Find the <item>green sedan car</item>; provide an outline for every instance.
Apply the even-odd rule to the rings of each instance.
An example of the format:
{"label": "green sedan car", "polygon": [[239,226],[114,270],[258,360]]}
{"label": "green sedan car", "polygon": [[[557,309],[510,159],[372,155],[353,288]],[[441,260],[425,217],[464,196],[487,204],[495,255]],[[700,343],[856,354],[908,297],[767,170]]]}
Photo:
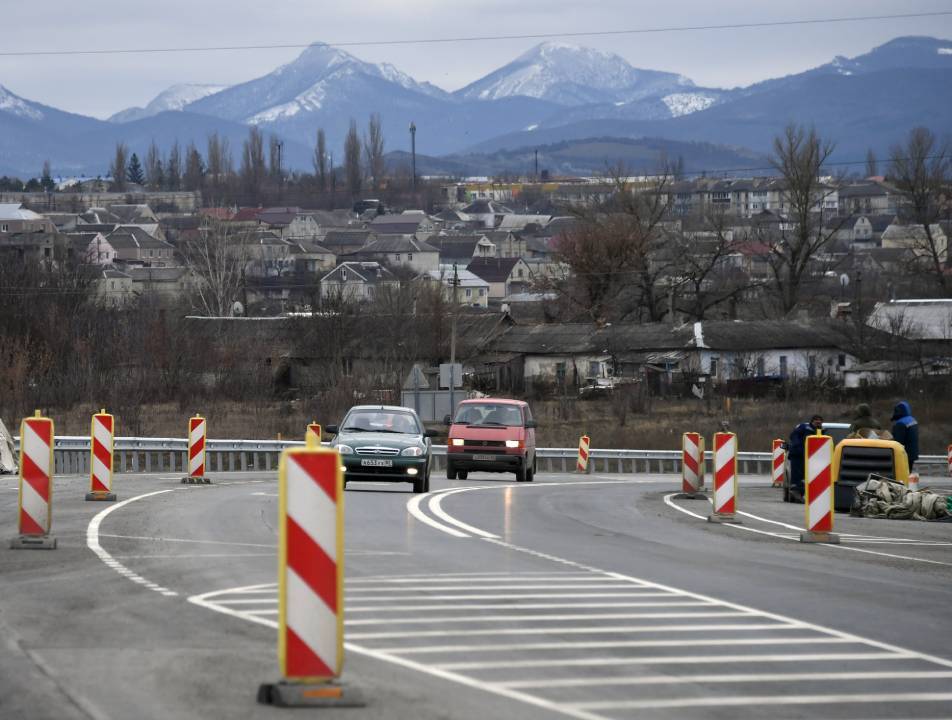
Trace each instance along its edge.
{"label": "green sedan car", "polygon": [[336,436],[331,444],[341,455],[345,483],[356,480],[412,483],[414,493],[428,492],[432,450],[430,438],[436,436],[439,432],[425,429],[414,409],[394,406],[364,405],[351,407],[340,426],[330,425],[324,430]]}

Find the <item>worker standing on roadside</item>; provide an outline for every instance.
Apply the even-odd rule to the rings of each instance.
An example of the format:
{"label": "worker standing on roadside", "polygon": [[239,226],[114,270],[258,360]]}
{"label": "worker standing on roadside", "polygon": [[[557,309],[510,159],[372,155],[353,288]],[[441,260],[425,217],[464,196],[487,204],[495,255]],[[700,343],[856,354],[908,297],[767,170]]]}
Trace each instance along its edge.
{"label": "worker standing on roadside", "polygon": [[911,413],[911,405],[906,401],[900,401],[895,407],[891,419],[894,423],[892,430],[893,439],[903,445],[906,451],[910,471],[913,466],[919,455],[919,440],[918,423]]}
{"label": "worker standing on roadside", "polygon": [[877,437],[881,429],[879,422],[873,417],[870,406],[864,403],[857,406],[855,412],[854,418],[849,428],[849,433],[857,433],[865,437]]}
{"label": "worker standing on roadside", "polygon": [[809,422],[802,422],[795,427],[790,436],[787,446],[788,457],[790,461],[791,473],[789,480],[790,497],[797,502],[803,502],[805,476],[805,440],[807,436],[815,434],[822,429],[823,419],[820,415],[814,415]]}

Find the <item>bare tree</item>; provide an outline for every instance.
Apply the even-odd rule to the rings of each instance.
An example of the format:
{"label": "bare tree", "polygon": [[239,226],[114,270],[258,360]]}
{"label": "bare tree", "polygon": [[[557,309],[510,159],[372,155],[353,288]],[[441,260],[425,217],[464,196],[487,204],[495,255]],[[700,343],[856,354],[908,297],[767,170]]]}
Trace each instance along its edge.
{"label": "bare tree", "polygon": [[952,150],[948,141],[939,142],[931,131],[923,127],[911,129],[905,145],[894,145],[890,154],[890,178],[906,196],[907,204],[900,212],[905,219],[922,227],[922,233],[914,233],[914,251],[920,269],[925,270],[944,292],[948,287],[949,281],[944,272],[948,254],[948,240],[937,226],[941,213],[952,205]]}
{"label": "bare tree", "polygon": [[384,173],[384,141],[380,115],[374,112],[370,117],[367,134],[364,141],[364,149],[369,173],[372,179],[373,189],[377,190],[381,187]]}
{"label": "bare tree", "polygon": [[147,151],[145,166],[145,178],[147,186],[151,189],[161,189],[165,182],[165,174],[161,152],[153,139]]}
{"label": "bare tree", "polygon": [[210,199],[214,202],[220,202],[221,194],[227,179],[232,171],[232,161],[228,139],[220,136],[215,132],[209,135],[207,146],[207,177],[211,192]]}
{"label": "bare tree", "polygon": [[314,154],[313,162],[319,189],[322,193],[326,191],[327,187],[327,156],[325,132],[323,128],[319,128],[317,132],[317,139]]}
{"label": "bare tree", "polygon": [[181,182],[182,168],[181,152],[178,140],[175,140],[170,149],[166,169],[166,184],[169,190],[173,191],[178,190]]}
{"label": "bare tree", "polygon": [[791,124],[786,127],[783,135],[775,138],[771,163],[783,179],[782,203],[789,216],[789,222],[782,222],[777,230],[763,238],[770,247],[770,261],[781,309],[785,315],[796,306],[800,299],[800,291],[812,260],[833,241],[839,226],[824,228],[827,200],[837,189],[821,181],[821,169],[835,148],[833,143],[823,141],[812,127],[808,131],[802,126]]}
{"label": "bare tree", "polygon": [[543,280],[542,287],[556,291],[569,306],[572,314],[586,316],[595,322],[628,318],[634,313],[646,321],[658,321],[664,316],[666,291],[658,284],[670,268],[671,256],[662,251],[669,240],[661,225],[666,209],[666,189],[671,177],[666,168],[646,185],[635,188],[620,168],[612,171],[613,194],[609,202],[578,212],[579,221],[574,229],[561,236],[557,242],[555,256],[571,273]]}
{"label": "bare tree", "polygon": [[213,317],[229,316],[235,301],[239,299],[243,287],[245,270],[250,258],[250,240],[247,231],[237,231],[230,224],[210,218],[205,218],[197,234],[182,243],[181,250],[195,279],[194,288],[195,302],[201,312]]}
{"label": "bare tree", "polygon": [[260,198],[266,171],[263,136],[260,129],[256,127],[250,127],[248,138],[244,141],[243,146],[241,169],[241,177],[244,188],[251,201],[257,203]]}
{"label": "bare tree", "polygon": [[362,175],[360,158],[361,156],[361,145],[355,120],[351,119],[348,133],[345,140],[344,151],[345,158],[344,163],[348,189],[352,196],[356,197],[360,193],[362,184]]}
{"label": "bare tree", "polygon": [[120,142],[116,144],[112,163],[110,165],[109,171],[112,178],[112,189],[117,192],[124,192],[126,185],[126,174],[128,150],[126,145]]}

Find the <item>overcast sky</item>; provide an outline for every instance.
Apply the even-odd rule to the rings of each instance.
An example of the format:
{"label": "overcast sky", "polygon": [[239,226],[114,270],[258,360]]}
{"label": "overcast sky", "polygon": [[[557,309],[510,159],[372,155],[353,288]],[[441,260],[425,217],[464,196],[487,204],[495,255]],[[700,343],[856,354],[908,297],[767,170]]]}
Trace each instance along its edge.
{"label": "overcast sky", "polygon": [[[848,0],[844,2],[801,0],[796,3],[754,3],[738,0],[669,0],[663,3],[640,0],[481,0],[475,2],[436,0],[363,0],[359,2],[208,0],[160,0],[155,2],[48,0],[41,5],[5,2],[3,51],[56,50],[328,42],[347,42],[539,33],[558,33],[952,10],[949,0]],[[679,72],[701,85],[729,87],[796,72],[827,62],[836,55],[856,56],[898,35],[925,35],[952,39],[951,17],[780,27],[574,38],[570,42],[620,54],[636,67]],[[90,56],[0,57],[0,83],[20,96],[73,112],[104,118],[125,107],[144,104],[170,85],[185,82],[233,84],[258,77],[295,58],[299,49]],[[481,42],[347,48],[354,56],[373,62],[388,61],[416,78],[453,91],[499,67],[539,42],[533,40],[497,40]]]}

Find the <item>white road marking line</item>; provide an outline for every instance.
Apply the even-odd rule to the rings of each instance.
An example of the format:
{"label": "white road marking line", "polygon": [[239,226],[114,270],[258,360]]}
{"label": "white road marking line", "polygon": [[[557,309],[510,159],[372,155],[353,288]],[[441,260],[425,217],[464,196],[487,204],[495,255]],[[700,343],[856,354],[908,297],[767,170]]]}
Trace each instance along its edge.
{"label": "white road marking line", "polygon": [[[208,544],[245,547],[254,547],[276,549],[278,545],[239,542],[178,538],[147,536],[136,536],[116,534],[108,534],[104,533],[99,536],[117,539],[140,540],[145,541]],[[159,492],[173,492],[173,490],[165,490]],[[148,496],[137,496],[133,500]]]}
{"label": "white road marking line", "polygon": [[431,595],[425,594],[401,596],[350,596],[351,602],[369,603],[389,603],[407,601],[488,600],[506,600],[519,601],[525,599],[561,599],[578,598],[582,599],[605,598],[648,598],[673,597],[671,593],[661,592],[623,592],[613,593],[600,592],[596,593],[511,593],[495,595],[487,594],[465,595]]}
{"label": "white road marking line", "polygon": [[603,701],[572,704],[568,706],[577,710],[632,710],[686,708],[693,707],[762,705],[766,707],[777,705],[848,704],[857,703],[916,703],[952,701],[952,693],[904,693],[884,694],[863,693],[865,694],[817,695],[791,695],[745,696],[735,697],[713,696],[702,698],[686,698],[659,700],[621,701]]}
{"label": "white road marking line", "polygon": [[391,592],[449,591],[464,589],[472,591],[484,590],[488,591],[509,590],[545,590],[582,589],[586,590],[593,589],[612,589],[619,588],[631,591],[631,585],[620,581],[614,581],[609,584],[604,584],[600,579],[596,578],[589,584],[576,583],[569,585],[559,585],[555,584],[539,585],[482,585],[478,587],[462,588],[455,586],[399,587],[401,588],[387,587],[348,588],[348,593],[366,595],[374,593]]}
{"label": "white road marking line", "polygon": [[[843,545],[833,545],[819,542],[816,546],[827,548],[835,551],[839,550],[873,555],[895,559],[906,560],[943,566],[952,567],[952,563],[929,559],[888,553]],[[739,530],[761,534],[787,540],[799,541],[799,537],[776,533],[731,523],[722,523],[722,525],[731,527]],[[676,497],[680,493],[672,493],[664,497],[664,502],[670,507],[690,516],[706,521],[706,517],[686,509],[673,502],[672,498]],[[768,523],[777,522],[764,519]],[[746,514],[756,519],[757,516]]]}
{"label": "white road marking line", "polygon": [[517,604],[513,603],[491,604],[422,605],[403,608],[399,607],[378,607],[374,606],[356,607],[351,602],[347,611],[351,613],[364,612],[410,612],[437,610],[505,609],[511,610],[526,609],[558,609],[581,608],[614,608],[637,607],[672,607],[705,606],[710,607],[712,603],[700,601],[678,601],[663,603],[654,602],[644,603],[635,602],[615,603],[545,603]]}
{"label": "white road marking line", "polygon": [[107,507],[92,518],[87,527],[86,539],[87,547],[99,557],[107,566],[136,583],[143,585],[148,585],[150,589],[166,596],[177,596],[175,592],[151,582],[130,570],[120,563],[107,551],[100,545],[100,528],[102,523],[108,515],[116,510],[136,501],[173,491],[174,490],[160,490],[136,496]]}
{"label": "white road marking line", "polygon": [[174,559],[183,560],[197,558],[233,558],[264,557],[273,558],[275,553],[221,553],[217,554],[209,553],[185,553],[181,554],[149,554],[127,555],[114,555],[113,557],[117,559]]}
{"label": "white road marking line", "polygon": [[274,493],[262,492],[258,491],[260,492],[255,492],[251,493],[252,496],[275,497],[279,497],[279,493]]}
{"label": "white road marking line", "polygon": [[255,604],[277,604],[279,599],[276,597],[271,598],[238,599],[224,600],[217,600],[216,603],[225,606]]}
{"label": "white road marking line", "polygon": [[428,493],[415,495],[412,499],[408,501],[406,507],[411,516],[423,523],[450,536],[460,538],[468,538],[472,536],[451,527],[438,522],[427,515],[420,509],[420,504],[432,494]]}
{"label": "white road marking line", "polygon": [[576,666],[581,667],[667,664],[746,663],[754,664],[768,662],[838,662],[846,660],[905,660],[918,659],[914,653],[857,653],[785,654],[743,655],[639,656],[628,657],[580,658],[533,660],[515,660],[507,659],[503,661],[446,663],[436,666],[442,669],[454,671],[467,670],[511,670],[517,668],[536,668]]}
{"label": "white road marking line", "polygon": [[942,671],[875,671],[844,672],[832,671],[811,673],[751,673],[683,675],[676,676],[666,675],[637,676],[633,677],[597,677],[503,681],[498,684],[504,687],[518,689],[535,688],[539,689],[556,688],[675,684],[682,685],[688,682],[716,684],[745,683],[770,683],[844,681],[854,680],[861,681],[884,680],[920,680],[952,678],[952,672]]}
{"label": "white road marking line", "polygon": [[425,637],[453,637],[529,635],[589,635],[633,633],[729,632],[800,629],[795,626],[787,626],[775,623],[767,624],[750,624],[642,625],[571,627],[516,628],[467,630],[460,629],[404,632],[348,633],[349,639],[372,640],[395,639],[413,639]]}
{"label": "white road marking line", "polygon": [[609,619],[610,620],[659,619],[716,618],[755,617],[749,613],[743,612],[721,611],[705,612],[673,612],[578,614],[507,615],[460,617],[441,616],[424,618],[400,618],[344,620],[348,626],[384,625],[433,624],[463,624],[523,621],[543,622],[588,621]]}
{"label": "white road marking line", "polygon": [[431,497],[427,504],[429,511],[439,519],[456,527],[467,533],[481,537],[490,537],[495,538],[499,536],[474,527],[454,518],[445,512],[441,507],[441,503],[444,498],[455,494],[467,492],[477,488],[459,488]]}
{"label": "white road marking line", "polygon": [[563,642],[478,645],[460,645],[418,646],[403,648],[382,648],[383,652],[405,654],[445,654],[461,652],[469,653],[486,652],[516,652],[538,650],[566,650],[589,649],[673,647],[711,647],[734,646],[833,644],[845,644],[853,642],[841,638],[813,637],[798,638],[794,637],[727,638],[709,639],[685,638],[674,640],[634,640]]}
{"label": "white road marking line", "polygon": [[474,572],[435,574],[429,573],[401,575],[379,575],[348,578],[347,582],[354,583],[386,582],[399,583],[422,582],[464,582],[470,579],[484,580],[495,578],[508,581],[514,581],[525,576],[527,581],[537,582],[540,580],[552,578],[560,580],[572,577],[579,577],[590,578],[592,573],[588,571],[562,572],[554,573],[550,571],[525,571],[517,574],[494,572]]}

